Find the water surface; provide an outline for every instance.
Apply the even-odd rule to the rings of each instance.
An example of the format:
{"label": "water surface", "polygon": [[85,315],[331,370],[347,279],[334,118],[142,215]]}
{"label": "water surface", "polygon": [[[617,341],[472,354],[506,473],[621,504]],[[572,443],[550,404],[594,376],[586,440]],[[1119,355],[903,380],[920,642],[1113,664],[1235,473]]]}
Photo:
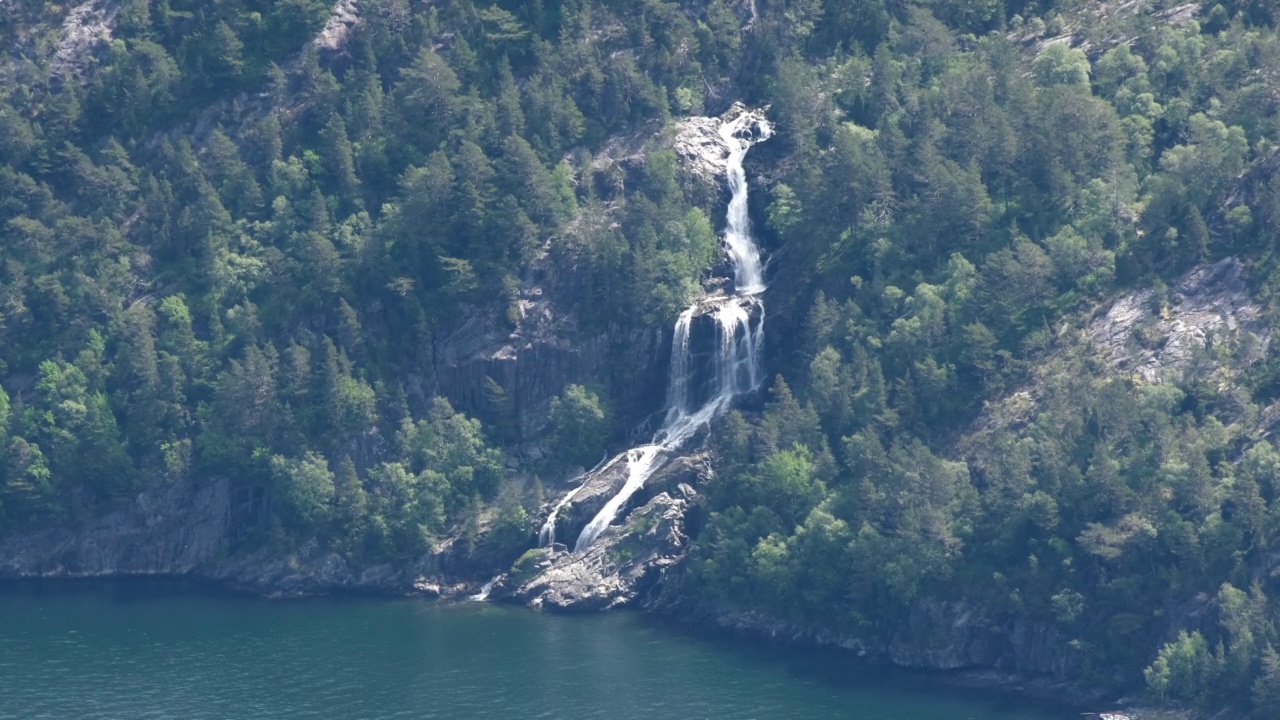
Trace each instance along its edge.
{"label": "water surface", "polygon": [[936,676],[871,669],[840,653],[796,649],[691,632],[633,613],[567,617],[483,604],[439,605],[410,600],[332,599],[282,602],[223,595],[164,583],[96,583],[3,585],[0,595],[0,718],[135,718],[230,719],[537,718],[647,720],[673,718],[923,720],[1067,720],[1078,713],[1029,704],[1006,695],[941,689]]}

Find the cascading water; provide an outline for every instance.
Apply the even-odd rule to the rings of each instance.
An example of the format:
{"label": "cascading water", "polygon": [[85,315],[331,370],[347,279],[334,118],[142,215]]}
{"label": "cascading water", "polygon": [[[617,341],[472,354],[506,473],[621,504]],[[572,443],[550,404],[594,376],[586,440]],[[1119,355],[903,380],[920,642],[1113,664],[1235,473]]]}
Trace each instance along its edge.
{"label": "cascading water", "polygon": [[[556,543],[556,525],[559,514],[563,507],[568,504],[585,485],[585,481],[565,495],[555,506],[540,530],[539,535],[539,547],[550,547]],[[593,469],[585,473],[583,477],[589,477],[608,465],[605,464],[608,459],[607,453]]]}
{"label": "cascading water", "polygon": [[[730,148],[727,164],[727,178],[731,194],[723,239],[726,253],[734,269],[734,294],[702,296],[679,316],[674,332],[666,417],[651,443],[625,452],[628,472],[625,483],[580,533],[574,548],[576,553],[589,548],[654,472],[701,428],[728,409],[735,397],[760,388],[764,309],[758,296],[765,290],[760,251],[751,235],[748,208],[748,186],[742,162],[751,146],[772,136],[772,128],[759,112],[744,112],[720,127],[719,132]],[[708,315],[713,321],[716,341],[713,353],[714,373],[709,394],[696,383],[692,336],[695,320]],[[555,522],[561,508],[577,493],[576,488],[557,505],[539,537],[543,547],[554,542]],[[611,467],[623,455],[604,466]]]}
{"label": "cascading water", "polygon": [[468,600],[475,602],[484,602],[488,600],[494,586],[501,576],[496,576],[484,584],[478,593],[475,594],[468,597]]}
{"label": "cascading water", "polygon": [[[720,128],[720,134],[733,149],[727,162],[727,178],[731,193],[731,199],[728,207],[725,237],[725,245],[735,271],[735,290],[740,295],[755,295],[764,291],[762,268],[759,249],[751,236],[748,203],[748,190],[743,161],[747,152],[755,142],[767,140],[772,134],[772,126],[760,117],[755,127],[742,127],[740,122],[728,122]],[[744,132],[750,133],[758,132],[758,137],[740,138]],[[750,117],[749,113],[738,118]]]}

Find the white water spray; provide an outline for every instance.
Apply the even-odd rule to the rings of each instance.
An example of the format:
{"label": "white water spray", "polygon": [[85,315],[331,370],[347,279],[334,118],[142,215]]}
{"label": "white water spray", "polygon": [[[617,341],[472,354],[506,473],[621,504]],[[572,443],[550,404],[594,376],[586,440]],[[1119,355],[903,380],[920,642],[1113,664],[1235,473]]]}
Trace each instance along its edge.
{"label": "white water spray", "polygon": [[[631,449],[601,468],[606,469],[625,456],[628,472],[625,483],[580,533],[573,551],[580,552],[590,547],[655,471],[705,425],[728,409],[736,396],[757,390],[762,383],[761,358],[764,312],[759,296],[765,289],[759,249],[751,235],[748,208],[748,186],[742,162],[751,146],[772,136],[771,125],[757,112],[744,112],[720,127],[719,133],[731,149],[726,163],[730,194],[723,245],[735,272],[735,293],[700,297],[678,317],[674,332],[666,417],[651,443]],[[702,388],[695,386],[695,366],[691,349],[692,331],[695,320],[708,315],[713,320],[716,337],[714,352],[714,373],[710,395],[695,408]],[[561,508],[576,494],[581,485],[560,501],[540,533],[540,546],[554,544],[555,522]]]}
{"label": "white water spray", "polygon": [[747,152],[754,143],[766,140],[772,135],[772,126],[760,117],[753,123],[751,113],[746,113],[733,122],[727,123],[720,128],[720,135],[733,149],[727,162],[727,176],[731,197],[727,213],[727,223],[725,235],[725,246],[734,267],[736,292],[740,295],[756,295],[765,290],[759,249],[751,236],[748,202],[748,189],[743,162]]}
{"label": "white water spray", "polygon": [[495,584],[502,576],[498,575],[486,582],[481,588],[479,592],[468,597],[468,600],[475,602],[483,602],[487,601]]}

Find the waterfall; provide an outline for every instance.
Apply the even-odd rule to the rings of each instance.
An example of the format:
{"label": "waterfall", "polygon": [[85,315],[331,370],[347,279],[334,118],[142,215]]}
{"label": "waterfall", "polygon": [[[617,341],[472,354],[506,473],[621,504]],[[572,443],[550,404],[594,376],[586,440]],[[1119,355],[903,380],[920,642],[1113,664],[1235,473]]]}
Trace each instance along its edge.
{"label": "waterfall", "polygon": [[632,495],[641,488],[650,475],[659,452],[665,450],[663,446],[654,444],[635,448],[627,452],[628,472],[627,479],[622,489],[612,498],[605,505],[582,531],[575,546],[575,552],[583,550],[590,546],[596,539],[612,522],[618,512]]}
{"label": "waterfall", "polygon": [[503,576],[499,575],[486,582],[482,587],[479,592],[468,597],[468,600],[475,602],[483,602],[487,601],[495,584]]}
{"label": "waterfall", "polygon": [[[539,535],[539,547],[549,547],[555,544],[556,538],[556,525],[560,511],[568,504],[585,485],[585,481],[565,495],[555,506],[540,530]],[[594,468],[584,474],[584,477],[589,477],[604,467],[608,458],[607,453],[597,464]]]}
{"label": "waterfall", "polygon": [[759,250],[751,236],[748,203],[748,190],[743,161],[747,152],[755,142],[767,140],[772,134],[772,129],[768,122],[761,118],[752,126],[743,124],[742,118],[752,119],[751,113],[745,113],[733,122],[727,123],[720,128],[720,135],[733,149],[727,162],[727,177],[732,196],[728,207],[725,237],[726,249],[734,268],[736,293],[743,295],[756,295],[764,290],[762,270]]}
{"label": "waterfall", "polygon": [[[765,289],[759,248],[751,235],[748,208],[748,186],[742,162],[751,146],[772,136],[772,128],[759,112],[745,112],[721,126],[718,132],[730,149],[727,161],[727,181],[731,193],[723,239],[725,251],[734,269],[734,293],[701,296],[678,317],[674,331],[666,416],[650,444],[633,448],[606,466],[611,466],[624,456],[627,463],[627,478],[622,488],[605,505],[580,533],[573,551],[580,552],[590,547],[655,471],[711,420],[728,410],[736,396],[757,390],[762,382],[761,360],[764,308],[759,296]],[[691,338],[695,320],[705,316],[712,318],[716,338],[712,392],[702,401],[696,383]],[[576,494],[577,488],[559,502],[540,535],[540,545],[547,546],[554,542],[555,521],[561,508]]]}

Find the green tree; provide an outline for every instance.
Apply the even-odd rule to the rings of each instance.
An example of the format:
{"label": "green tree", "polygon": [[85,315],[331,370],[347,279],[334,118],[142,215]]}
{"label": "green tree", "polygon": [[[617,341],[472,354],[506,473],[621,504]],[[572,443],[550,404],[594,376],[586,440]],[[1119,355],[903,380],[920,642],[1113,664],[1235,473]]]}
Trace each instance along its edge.
{"label": "green tree", "polygon": [[1043,87],[1065,86],[1070,87],[1088,87],[1091,67],[1088,58],[1083,51],[1062,43],[1050,43],[1033,62],[1033,68],[1037,82]]}
{"label": "green tree", "polygon": [[562,467],[593,466],[604,452],[609,425],[609,413],[607,403],[596,393],[580,385],[568,385],[560,396],[552,399],[550,413],[550,426],[553,436],[555,461]]}
{"label": "green tree", "polygon": [[308,452],[299,458],[291,459],[276,455],[271,460],[272,487],[282,512],[286,528],[300,538],[319,530],[333,516],[333,503],[335,495],[335,478],[323,456],[313,452]]}

